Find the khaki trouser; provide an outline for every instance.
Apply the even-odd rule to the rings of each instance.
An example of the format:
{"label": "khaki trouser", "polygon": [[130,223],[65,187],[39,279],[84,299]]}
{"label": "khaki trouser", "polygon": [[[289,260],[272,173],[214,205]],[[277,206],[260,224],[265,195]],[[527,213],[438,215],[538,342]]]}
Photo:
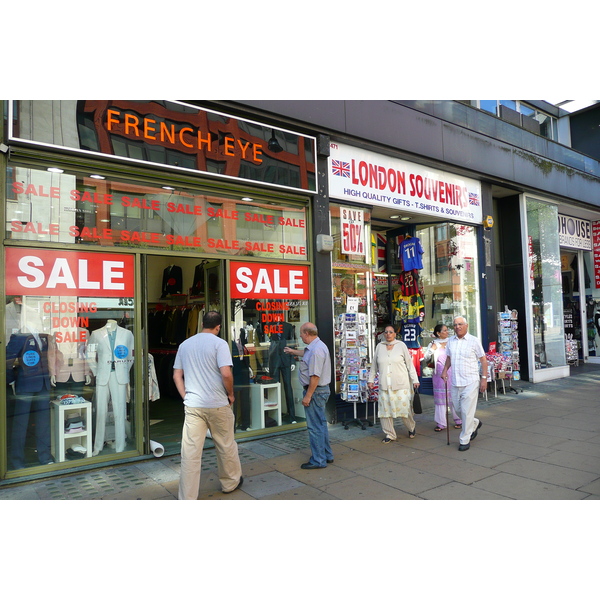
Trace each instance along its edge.
{"label": "khaki trouser", "polygon": [[234,415],[230,405],[216,408],[199,408],[185,406],[185,419],[183,427],[181,453],[181,467],[179,487],[179,500],[198,500],[200,481],[202,453],[207,430],[209,429],[215,445],[219,478],[223,492],[233,491],[238,485],[242,473],[237,444],[234,438]]}
{"label": "khaki trouser", "polygon": [[[394,417],[380,417],[380,419],[382,430],[385,436],[393,440],[397,440],[397,435],[394,426]],[[407,428],[409,432],[414,431],[416,426],[414,418],[412,414],[407,417],[402,417],[402,421]]]}

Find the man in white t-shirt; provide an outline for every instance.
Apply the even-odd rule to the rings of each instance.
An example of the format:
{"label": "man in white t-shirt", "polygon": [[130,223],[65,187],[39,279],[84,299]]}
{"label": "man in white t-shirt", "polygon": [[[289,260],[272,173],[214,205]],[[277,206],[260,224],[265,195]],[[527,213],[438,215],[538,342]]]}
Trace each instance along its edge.
{"label": "man in white t-shirt", "polygon": [[243,479],[237,444],[234,437],[235,418],[232,408],[234,396],[231,352],[226,341],[218,337],[221,329],[222,317],[218,312],[208,311],[203,318],[201,332],[184,341],[179,347],[175,360],[173,378],[178,391],[184,400],[185,417],[182,436],[179,499],[197,499],[199,492],[202,454],[207,431],[210,430],[217,454],[219,479],[224,493],[231,493],[242,485]]}
{"label": "man in white t-shirt", "polygon": [[462,429],[460,435],[459,451],[467,451],[470,447],[470,443],[477,435],[482,423],[475,415],[479,392],[483,393],[487,386],[487,360],[482,346],[479,340],[468,332],[468,323],[464,317],[459,316],[454,319],[455,335],[449,338],[446,351],[447,355],[446,361],[441,377],[446,382],[448,378],[448,370],[452,365],[452,377],[451,386],[452,402],[455,410],[462,420]]}

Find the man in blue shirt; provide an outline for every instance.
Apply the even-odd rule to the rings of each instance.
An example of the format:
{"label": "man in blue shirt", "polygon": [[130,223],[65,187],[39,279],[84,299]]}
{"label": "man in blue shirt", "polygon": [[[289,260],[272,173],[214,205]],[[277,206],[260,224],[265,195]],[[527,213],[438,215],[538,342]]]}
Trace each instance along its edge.
{"label": "man in blue shirt", "polygon": [[329,350],[319,337],[317,327],[308,321],[300,327],[300,337],[307,346],[302,350],[285,347],[284,352],[301,357],[299,368],[299,379],[304,391],[302,403],[304,407],[311,450],[311,456],[309,462],[302,464],[301,469],[314,469],[325,468],[327,464],[333,462],[333,454],[330,446],[327,423],[325,413],[325,406],[330,394],[331,372],[331,362]]}

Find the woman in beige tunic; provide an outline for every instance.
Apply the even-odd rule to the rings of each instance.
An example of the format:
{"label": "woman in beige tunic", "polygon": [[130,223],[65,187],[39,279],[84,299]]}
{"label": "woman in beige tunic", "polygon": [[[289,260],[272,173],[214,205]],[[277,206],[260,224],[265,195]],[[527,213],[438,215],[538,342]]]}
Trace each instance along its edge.
{"label": "woman in beige tunic", "polygon": [[414,438],[416,427],[412,407],[413,388],[418,388],[419,382],[417,374],[407,347],[402,341],[396,339],[396,331],[393,325],[387,325],[384,330],[384,340],[376,346],[374,357],[368,379],[368,388],[373,389],[376,375],[379,374],[378,414],[384,435],[383,443],[390,443],[398,438],[394,426],[394,418],[401,418],[408,430],[410,439]]}

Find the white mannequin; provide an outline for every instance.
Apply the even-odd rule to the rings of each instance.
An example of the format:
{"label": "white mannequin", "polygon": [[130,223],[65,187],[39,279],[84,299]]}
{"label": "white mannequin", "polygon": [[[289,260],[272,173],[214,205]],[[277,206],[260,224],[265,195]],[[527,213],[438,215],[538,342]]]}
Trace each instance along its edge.
{"label": "white mannequin", "polygon": [[[103,449],[105,440],[105,431],[108,400],[112,401],[115,424],[116,452],[121,452],[125,450],[125,435],[126,407],[129,379],[129,372],[133,364],[134,338],[132,332],[119,326],[115,320],[109,319],[104,327],[92,332],[88,343],[87,354],[90,369],[96,377],[96,406],[97,410],[96,431],[93,453],[94,457]],[[114,347],[111,343],[109,333],[114,333]]]}

